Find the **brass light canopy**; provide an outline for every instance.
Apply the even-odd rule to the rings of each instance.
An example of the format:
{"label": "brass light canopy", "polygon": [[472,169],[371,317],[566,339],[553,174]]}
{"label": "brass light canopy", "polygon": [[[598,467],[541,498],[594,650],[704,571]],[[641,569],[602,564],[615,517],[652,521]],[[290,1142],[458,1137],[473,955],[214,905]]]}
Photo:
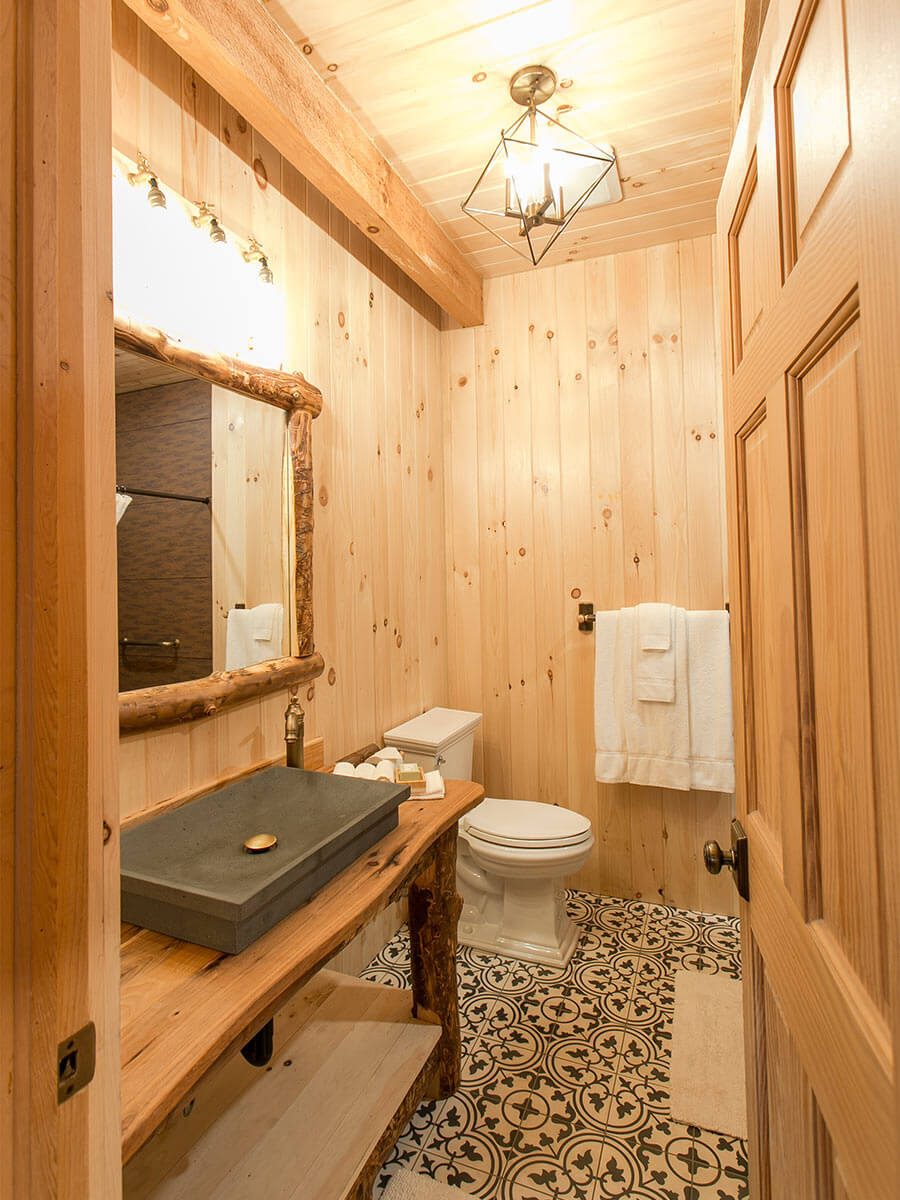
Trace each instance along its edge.
{"label": "brass light canopy", "polygon": [[554,71],[545,65],[531,65],[518,70],[509,81],[510,97],[526,111],[502,132],[496,147],[461,208],[502,243],[537,266],[577,214],[590,200],[592,205],[616,202],[623,197],[612,146],[591,143],[540,108],[555,94],[558,80]]}
{"label": "brass light canopy", "polygon": [[251,237],[247,249],[242,251],[242,258],[249,263],[257,260],[260,265],[259,278],[263,283],[272,284],[274,280],[273,272],[269,266],[266,254],[262,246],[255,237]]}
{"label": "brass light canopy", "polygon": [[213,206],[205,201],[196,201],[197,213],[191,217],[193,225],[198,228],[208,222],[210,239],[217,244],[223,244],[227,240],[225,232],[219,223]]}
{"label": "brass light canopy", "polygon": [[145,155],[138,151],[137,171],[128,173],[128,180],[133,186],[146,182],[148,183],[148,202],[152,208],[163,209],[167,207],[166,195],[160,189],[156,175]]}

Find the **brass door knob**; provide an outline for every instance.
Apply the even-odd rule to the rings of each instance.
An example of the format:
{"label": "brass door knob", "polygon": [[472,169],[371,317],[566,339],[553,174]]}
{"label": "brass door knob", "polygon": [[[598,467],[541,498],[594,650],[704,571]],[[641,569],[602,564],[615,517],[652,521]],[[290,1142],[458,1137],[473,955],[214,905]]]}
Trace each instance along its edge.
{"label": "brass door knob", "polygon": [[733,870],[735,866],[735,856],[732,850],[723,851],[717,840],[712,840],[705,843],[703,853],[706,870],[711,874],[718,875],[724,867]]}
{"label": "brass door knob", "polygon": [[718,875],[724,867],[731,871],[733,880],[740,896],[745,900],[749,900],[749,857],[747,836],[739,820],[736,818],[731,821],[731,848],[724,851],[717,841],[711,840],[704,843],[703,856],[706,869],[711,875]]}

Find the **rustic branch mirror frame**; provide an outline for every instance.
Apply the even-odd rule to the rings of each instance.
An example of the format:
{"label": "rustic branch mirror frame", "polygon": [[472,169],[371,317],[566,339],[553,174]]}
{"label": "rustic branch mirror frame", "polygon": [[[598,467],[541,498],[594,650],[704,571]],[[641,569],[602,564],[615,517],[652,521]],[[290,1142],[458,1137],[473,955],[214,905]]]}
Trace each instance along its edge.
{"label": "rustic branch mirror frame", "polygon": [[275,690],[315,679],[323,672],[323,659],[314,650],[312,580],[314,509],[311,424],[322,408],[322,393],[301,375],[255,366],[225,355],[206,354],[170,340],[163,330],[115,319],[115,347],[143,355],[215,384],[286,411],[292,464],[294,535],[294,629],[298,654],[235,670],[216,672],[204,678],[119,693],[119,728],[123,733],[211,716],[226,706]]}

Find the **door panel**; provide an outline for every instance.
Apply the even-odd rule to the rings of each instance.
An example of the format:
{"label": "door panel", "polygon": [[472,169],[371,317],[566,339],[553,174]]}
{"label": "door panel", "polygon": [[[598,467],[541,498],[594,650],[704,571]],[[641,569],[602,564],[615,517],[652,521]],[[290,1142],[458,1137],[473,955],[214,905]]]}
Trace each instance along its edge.
{"label": "door panel", "polygon": [[805,576],[797,622],[808,643],[807,670],[799,672],[799,686],[808,728],[803,732],[811,751],[803,781],[807,826],[816,832],[805,852],[814,876],[811,914],[823,919],[868,993],[883,1007],[885,1003],[885,951],[877,869],[856,869],[863,864],[877,864],[877,844],[870,693],[866,527],[864,512],[864,453],[860,426],[858,312],[795,381],[792,459],[796,478],[797,571]]}
{"label": "door panel", "polygon": [[887,185],[877,172],[878,156],[899,141],[891,71],[871,72],[866,56],[897,62],[896,25],[888,0],[772,0],[720,196],[718,218],[725,342],[733,352],[724,372],[739,811],[749,836],[751,901],[742,905],[752,1170],[759,1199],[888,1200],[899,1195],[895,1047],[898,1036],[900,916],[896,800],[900,784],[900,637],[896,636],[896,598],[900,593],[897,379],[897,169]]}

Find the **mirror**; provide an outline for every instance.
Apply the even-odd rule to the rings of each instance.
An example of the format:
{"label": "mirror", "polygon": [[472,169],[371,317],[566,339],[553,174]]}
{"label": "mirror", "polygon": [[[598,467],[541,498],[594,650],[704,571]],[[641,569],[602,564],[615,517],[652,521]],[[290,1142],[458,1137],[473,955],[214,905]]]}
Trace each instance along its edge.
{"label": "mirror", "polygon": [[116,422],[119,690],[126,691],[202,678],[212,673],[243,668],[290,655],[291,612],[289,478],[286,474],[287,414],[282,410],[133,352],[116,349]]}
{"label": "mirror", "polygon": [[323,669],[322,657],[314,652],[312,598],[313,493],[311,423],[321,410],[322,394],[300,374],[259,367],[225,355],[206,354],[169,339],[161,330],[116,319],[117,530],[118,534],[120,727],[123,732],[211,715],[225,705],[316,678]]}

